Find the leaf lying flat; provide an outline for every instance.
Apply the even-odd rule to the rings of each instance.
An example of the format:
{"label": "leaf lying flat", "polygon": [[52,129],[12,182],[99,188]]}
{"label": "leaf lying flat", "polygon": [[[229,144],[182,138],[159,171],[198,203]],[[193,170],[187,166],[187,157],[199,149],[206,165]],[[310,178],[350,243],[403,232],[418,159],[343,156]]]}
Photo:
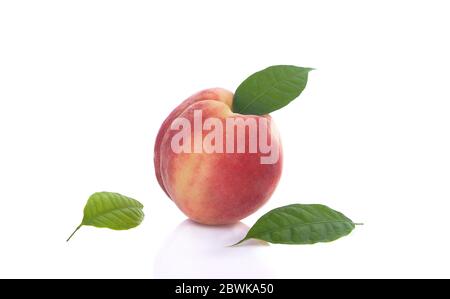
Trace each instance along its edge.
{"label": "leaf lying flat", "polygon": [[83,226],[91,226],[116,230],[127,230],[138,226],[142,221],[144,217],[143,206],[139,201],[125,196],[118,193],[106,192],[97,192],[90,196],[84,210],[84,216],[81,224],[77,228],[67,241]]}
{"label": "leaf lying flat", "polygon": [[237,243],[239,244],[248,239],[260,239],[271,243],[286,244],[312,244],[320,242],[330,242],[347,235],[355,228],[355,224],[343,214],[323,205],[315,204],[310,205],[298,204],[294,204],[275,209],[262,216],[249,231],[244,239]]}

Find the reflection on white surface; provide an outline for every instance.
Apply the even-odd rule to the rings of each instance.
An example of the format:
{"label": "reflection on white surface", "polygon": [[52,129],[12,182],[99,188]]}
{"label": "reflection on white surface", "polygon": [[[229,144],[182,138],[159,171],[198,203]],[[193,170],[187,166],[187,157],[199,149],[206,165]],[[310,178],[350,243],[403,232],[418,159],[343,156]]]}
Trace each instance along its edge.
{"label": "reflection on white surface", "polygon": [[267,245],[258,241],[249,241],[239,246],[233,247],[228,247],[244,237],[248,230],[248,226],[240,222],[236,224],[223,226],[206,226],[195,223],[189,220],[184,220],[174,231],[160,250],[156,258],[154,265],[154,274],[155,278],[269,278],[272,273],[269,266],[265,264],[262,254]]}

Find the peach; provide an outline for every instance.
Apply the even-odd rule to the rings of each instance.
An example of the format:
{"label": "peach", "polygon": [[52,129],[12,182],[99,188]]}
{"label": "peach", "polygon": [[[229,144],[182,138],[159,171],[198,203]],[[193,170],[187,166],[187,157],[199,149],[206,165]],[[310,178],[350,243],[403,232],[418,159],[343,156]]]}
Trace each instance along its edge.
{"label": "peach", "polygon": [[[190,97],[179,105],[164,121],[157,136],[154,153],[154,163],[157,180],[164,191],[187,217],[199,223],[211,225],[218,225],[235,223],[251,214],[261,207],[270,198],[278,183],[282,172],[282,154],[280,138],[273,121],[270,116],[243,115],[232,112],[233,93],[221,88],[215,88],[202,91]],[[180,132],[177,128],[176,121],[182,119],[195,124],[195,115],[200,111],[202,116],[200,136],[195,137],[196,133],[194,127],[188,128],[194,137],[183,141],[195,141],[187,147],[195,148],[196,137],[200,137],[203,142],[212,139],[207,137],[211,130],[204,130],[207,120],[213,118],[223,124],[223,128],[228,129],[228,120],[234,120],[253,121],[258,124],[260,133],[266,129],[269,136],[267,142],[274,148],[278,148],[279,157],[270,163],[262,162],[268,154],[260,148],[256,152],[250,150],[253,139],[250,133],[250,127],[245,127],[244,152],[238,150],[238,129],[232,134],[228,131],[215,136],[226,142],[230,140],[236,142],[232,147],[234,151],[230,152],[228,146],[222,151],[218,149],[211,151],[174,151],[173,145],[174,139]],[[217,144],[218,140],[214,140],[213,146]],[[260,143],[262,136],[257,136]],[[209,129],[216,128],[210,125]],[[266,124],[265,128],[261,127]]]}

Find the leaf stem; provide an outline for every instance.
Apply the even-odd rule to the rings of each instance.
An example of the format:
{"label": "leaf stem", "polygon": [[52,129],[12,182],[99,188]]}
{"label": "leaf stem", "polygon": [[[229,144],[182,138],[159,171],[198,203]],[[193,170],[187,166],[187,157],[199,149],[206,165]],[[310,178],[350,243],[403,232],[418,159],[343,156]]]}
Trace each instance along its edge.
{"label": "leaf stem", "polygon": [[82,224],[80,224],[74,231],[66,241],[67,243],[74,235],[82,226]]}

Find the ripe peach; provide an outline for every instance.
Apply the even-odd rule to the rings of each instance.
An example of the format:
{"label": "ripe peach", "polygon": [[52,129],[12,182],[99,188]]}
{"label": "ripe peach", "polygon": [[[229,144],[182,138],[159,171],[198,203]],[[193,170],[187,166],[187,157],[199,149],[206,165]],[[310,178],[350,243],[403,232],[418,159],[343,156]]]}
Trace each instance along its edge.
{"label": "ripe peach", "polygon": [[[157,180],[164,191],[180,209],[185,214],[191,219],[202,224],[215,225],[235,223],[253,213],[267,201],[275,190],[282,172],[282,159],[281,144],[278,133],[270,116],[244,115],[231,112],[233,93],[220,88],[215,88],[202,91],[190,97],[179,105],[164,121],[157,136],[154,154],[154,163]],[[188,144],[188,148],[195,148],[199,136],[201,145],[205,145],[211,130],[204,130],[208,118],[219,119],[209,129],[215,128],[222,123],[224,128],[228,129],[228,120],[236,121],[240,119],[246,122],[253,121],[258,124],[259,133],[267,131],[270,145],[278,150],[278,157],[270,163],[263,162],[268,153],[260,148],[255,152],[250,150],[252,141],[259,142],[252,137],[250,126],[244,128],[245,136],[243,141],[245,145],[245,152],[235,150],[239,143],[237,129],[230,135],[229,130],[216,136],[216,140],[211,145],[217,150],[191,151],[174,151],[174,139],[179,133],[177,120],[186,120],[195,125],[195,116],[200,111],[202,116],[200,136],[196,135],[195,128],[186,128],[194,137],[182,141],[194,142]],[[228,142],[226,150],[215,148],[220,137],[226,142],[231,141],[236,142],[232,146],[235,151],[229,152]],[[261,136],[257,136],[259,141],[261,147]]]}

